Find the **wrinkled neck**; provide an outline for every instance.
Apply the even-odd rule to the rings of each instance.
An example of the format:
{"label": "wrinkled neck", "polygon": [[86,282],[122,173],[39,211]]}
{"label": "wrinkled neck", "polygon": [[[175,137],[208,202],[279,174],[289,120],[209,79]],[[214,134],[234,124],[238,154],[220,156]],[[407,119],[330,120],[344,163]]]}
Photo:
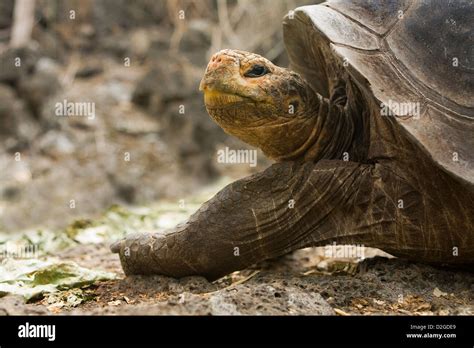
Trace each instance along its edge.
{"label": "wrinkled neck", "polygon": [[302,159],[306,161],[316,162],[323,159],[336,159],[350,161],[361,161],[363,156],[363,140],[365,132],[365,128],[360,110],[356,110],[346,103],[347,97],[344,90],[340,89],[335,91],[330,99],[325,98],[318,94],[313,98],[314,102],[310,106],[308,113],[312,114],[311,123],[307,126],[312,127],[312,131],[303,145],[287,156],[280,158],[281,161]]}
{"label": "wrinkled neck", "polygon": [[328,99],[318,96],[320,101],[315,128],[315,135],[314,140],[307,150],[304,155],[305,160],[317,161],[323,159],[343,159],[345,154],[349,154],[349,150],[352,144],[354,133],[354,123],[352,119],[345,111],[344,106],[333,103]]}
{"label": "wrinkled neck", "polygon": [[[306,116],[299,121],[298,128],[308,130],[304,136],[305,141],[299,142],[295,138],[292,143],[299,143],[298,146],[291,149],[291,151],[288,151],[278,156],[269,156],[280,162],[285,161],[291,161],[305,157],[305,155],[310,148],[315,144],[320,133],[318,126],[318,116],[322,100],[316,96],[312,99],[312,103],[306,104],[305,114]],[[300,135],[295,135],[298,137]]]}

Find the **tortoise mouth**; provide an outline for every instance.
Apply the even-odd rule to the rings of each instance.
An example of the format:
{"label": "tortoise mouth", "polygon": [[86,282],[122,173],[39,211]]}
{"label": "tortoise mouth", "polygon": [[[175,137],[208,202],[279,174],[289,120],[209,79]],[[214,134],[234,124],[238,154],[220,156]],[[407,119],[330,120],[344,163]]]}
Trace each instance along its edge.
{"label": "tortoise mouth", "polygon": [[241,95],[223,92],[214,90],[210,91],[204,91],[204,101],[207,107],[214,108],[223,107],[235,104],[246,103],[252,102],[252,98],[241,96]]}

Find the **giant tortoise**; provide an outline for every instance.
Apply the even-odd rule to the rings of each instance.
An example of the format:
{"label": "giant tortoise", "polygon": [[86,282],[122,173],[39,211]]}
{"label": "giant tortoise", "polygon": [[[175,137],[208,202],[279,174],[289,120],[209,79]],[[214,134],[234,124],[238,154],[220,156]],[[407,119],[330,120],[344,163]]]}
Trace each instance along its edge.
{"label": "giant tortoise", "polygon": [[451,265],[469,265],[474,263],[474,34],[473,29],[474,5],[472,0],[430,0],[352,1],[333,0],[319,5],[300,7],[284,18],[284,38],[292,70],[279,67],[259,55],[239,50],[222,50],[212,57],[200,85],[209,114],[226,132],[258,148],[275,163],[262,172],[237,181],[224,188],[186,221],[167,233],[132,235],[112,245],[112,251],[119,254],[125,274],[161,274],[176,277],[199,275],[214,279],[266,259],[276,257],[300,248],[333,244],[357,244],[381,249],[395,256],[421,262]]}

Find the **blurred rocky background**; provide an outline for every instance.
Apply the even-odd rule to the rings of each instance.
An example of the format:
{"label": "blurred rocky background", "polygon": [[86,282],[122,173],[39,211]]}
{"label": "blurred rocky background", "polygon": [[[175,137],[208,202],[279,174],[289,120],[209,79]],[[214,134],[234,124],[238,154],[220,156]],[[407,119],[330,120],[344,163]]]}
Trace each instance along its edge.
{"label": "blurred rocky background", "polygon": [[[223,177],[234,179],[262,169],[270,163],[259,153],[257,168],[244,164],[220,164],[216,162],[217,150],[227,146],[234,149],[245,149],[246,145],[229,137],[211,121],[206,112],[198,86],[209,57],[222,48],[236,48],[256,52],[283,66],[287,64],[281,30],[281,20],[288,11],[309,2],[304,0],[136,0],[0,0],[0,231],[15,231],[41,226],[52,228],[64,226],[74,218],[96,216],[112,205],[140,205],[163,199],[178,200]],[[95,107],[95,117],[60,117],[56,115],[57,102],[89,103]]]}

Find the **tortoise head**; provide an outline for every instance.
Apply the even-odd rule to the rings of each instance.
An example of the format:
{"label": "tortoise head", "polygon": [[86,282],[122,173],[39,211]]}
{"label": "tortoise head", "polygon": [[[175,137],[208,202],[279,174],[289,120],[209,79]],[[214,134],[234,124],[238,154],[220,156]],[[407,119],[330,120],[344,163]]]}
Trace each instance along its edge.
{"label": "tortoise head", "polygon": [[278,160],[298,157],[294,155],[300,153],[302,148],[311,136],[317,113],[317,100],[316,95],[300,75],[287,69],[276,66],[264,57],[249,52],[227,49],[217,53],[211,58],[200,86],[200,90],[204,92],[204,100],[209,114],[225,131],[251,145],[261,148],[268,157]]}

